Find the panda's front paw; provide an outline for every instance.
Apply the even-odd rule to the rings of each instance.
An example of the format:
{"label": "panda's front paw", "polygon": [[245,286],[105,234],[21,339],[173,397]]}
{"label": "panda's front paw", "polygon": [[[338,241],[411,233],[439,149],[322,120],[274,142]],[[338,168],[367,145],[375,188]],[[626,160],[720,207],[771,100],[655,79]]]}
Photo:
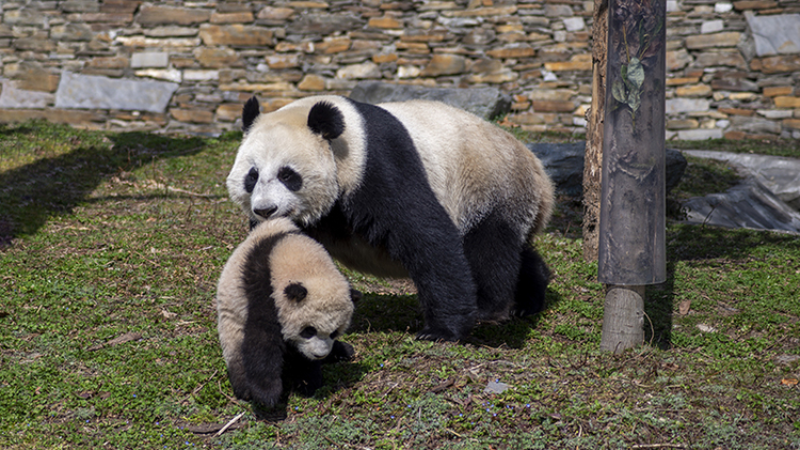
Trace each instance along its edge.
{"label": "panda's front paw", "polygon": [[460,340],[460,337],[455,335],[455,334],[446,330],[441,330],[433,329],[426,327],[417,334],[416,338],[419,340],[424,340],[437,342],[442,341],[455,342]]}
{"label": "panda's front paw", "polygon": [[323,361],[325,363],[331,363],[341,361],[351,361],[355,353],[353,346],[347,343],[340,341],[334,341],[333,348],[331,352]]}

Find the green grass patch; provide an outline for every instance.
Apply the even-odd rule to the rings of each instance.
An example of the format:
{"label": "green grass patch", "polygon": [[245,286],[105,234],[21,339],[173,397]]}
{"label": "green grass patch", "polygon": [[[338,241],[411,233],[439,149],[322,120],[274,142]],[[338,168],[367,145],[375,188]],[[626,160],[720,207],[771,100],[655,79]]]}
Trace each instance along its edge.
{"label": "green grass patch", "polygon": [[[263,420],[248,405],[233,398],[217,338],[214,298],[217,278],[229,254],[247,233],[246,218],[228,200],[224,183],[240,138],[238,132],[212,139],[129,133],[86,132],[40,122],[0,127],[0,447],[6,449],[54,448],[219,449],[308,448],[576,449],[583,448],[791,449],[800,447],[800,291],[800,242],[795,235],[670,224],[668,230],[668,282],[648,289],[647,343],[619,356],[597,351],[602,329],[603,286],[596,280],[596,264],[582,261],[578,204],[566,198],[558,204],[558,219],[536,243],[553,272],[545,312],[528,319],[477,327],[468,342],[462,344],[418,342],[413,337],[423,324],[413,285],[400,280],[384,280],[346,271],[353,284],[365,293],[346,339],[358,351],[354,361],[325,366],[325,385],[311,398],[291,395],[282,420]],[[686,177],[672,194],[675,200],[719,191],[737,178],[727,167],[692,159]],[[500,394],[484,391],[491,380],[510,387]],[[219,437],[215,432],[242,412],[243,416]],[[559,136],[528,136],[532,139],[573,139]]]}

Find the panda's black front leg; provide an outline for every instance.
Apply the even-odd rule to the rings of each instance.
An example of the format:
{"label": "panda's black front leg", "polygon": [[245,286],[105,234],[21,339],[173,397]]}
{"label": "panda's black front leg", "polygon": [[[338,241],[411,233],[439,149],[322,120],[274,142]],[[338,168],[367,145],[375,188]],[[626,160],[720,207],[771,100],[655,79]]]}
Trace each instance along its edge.
{"label": "panda's black front leg", "polygon": [[399,253],[400,259],[417,287],[418,295],[424,314],[424,327],[417,335],[418,339],[436,341],[458,341],[468,336],[475,324],[477,312],[477,290],[455,226],[446,216],[443,220],[431,220],[423,231],[418,226],[403,239],[403,227],[399,226],[393,235],[403,241]]}

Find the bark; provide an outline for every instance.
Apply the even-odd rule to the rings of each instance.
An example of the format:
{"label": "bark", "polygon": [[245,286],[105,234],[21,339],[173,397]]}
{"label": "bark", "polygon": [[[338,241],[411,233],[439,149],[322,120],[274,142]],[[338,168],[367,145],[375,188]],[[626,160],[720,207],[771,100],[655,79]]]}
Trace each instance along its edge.
{"label": "bark", "polygon": [[583,180],[583,256],[586,262],[596,261],[598,257],[598,225],[599,219],[602,165],[602,153],[605,110],[606,84],[607,20],[608,0],[594,0],[592,35],[593,43],[592,58],[593,62],[592,101],[588,121]]}
{"label": "bark", "polygon": [[627,349],[641,345],[644,339],[644,307],[645,285],[633,286],[625,286],[609,285],[607,289],[604,307],[603,327],[600,348],[603,351],[619,353]]}

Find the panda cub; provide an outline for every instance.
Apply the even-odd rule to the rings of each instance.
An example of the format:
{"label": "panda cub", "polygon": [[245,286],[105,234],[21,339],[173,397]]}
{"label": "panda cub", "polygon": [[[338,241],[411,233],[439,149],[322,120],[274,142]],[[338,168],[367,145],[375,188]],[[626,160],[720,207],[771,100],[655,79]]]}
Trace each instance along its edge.
{"label": "panda cub", "polygon": [[349,325],[354,310],[353,297],[361,294],[352,290],[321,245],[302,233],[289,219],[279,218],[261,224],[253,229],[247,238],[235,249],[223,269],[218,283],[217,300],[219,338],[233,391],[238,398],[269,407],[280,401],[286,384],[306,395],[310,395],[322,385],[321,361],[326,360],[349,359],[353,354],[352,346],[335,340]]}
{"label": "panda cub", "polygon": [[381,276],[410,277],[416,286],[426,321],[417,338],[433,340],[460,340],[469,334],[476,321],[503,321],[515,312],[524,316],[542,310],[550,271],[531,245],[534,234],[545,229],[553,207],[553,185],[538,158],[513,136],[498,127],[464,111],[436,102],[420,100],[372,105],[337,96],[317,96],[300,99],[276,111],[262,114],[255,96],[243,108],[244,137],[226,182],[231,199],[242,207],[252,224],[287,216],[327,248],[331,255],[351,268]]}

